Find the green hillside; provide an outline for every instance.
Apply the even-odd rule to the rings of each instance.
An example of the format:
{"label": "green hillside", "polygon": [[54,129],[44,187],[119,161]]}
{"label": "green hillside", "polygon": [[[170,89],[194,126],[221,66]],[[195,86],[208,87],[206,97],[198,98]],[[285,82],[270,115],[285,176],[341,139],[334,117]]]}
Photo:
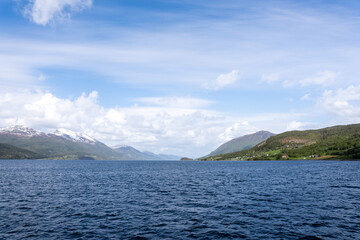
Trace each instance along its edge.
{"label": "green hillside", "polygon": [[202,160],[268,160],[291,159],[329,159],[333,158],[338,159],[360,159],[360,124],[352,124],[354,125],[336,126],[317,130],[295,131],[286,132],[272,137],[252,148],[242,151],[203,158]]}
{"label": "green hillside", "polygon": [[7,144],[0,143],[0,159],[38,159],[43,158],[45,157],[41,155],[28,150],[23,149]]}
{"label": "green hillside", "polygon": [[264,141],[270,137],[276,135],[272,133],[267,131],[260,131],[258,132],[233,139],[225,143],[220,146],[215,150],[208,155],[209,156],[214,156],[216,155],[230,153],[239,151],[251,148]]}

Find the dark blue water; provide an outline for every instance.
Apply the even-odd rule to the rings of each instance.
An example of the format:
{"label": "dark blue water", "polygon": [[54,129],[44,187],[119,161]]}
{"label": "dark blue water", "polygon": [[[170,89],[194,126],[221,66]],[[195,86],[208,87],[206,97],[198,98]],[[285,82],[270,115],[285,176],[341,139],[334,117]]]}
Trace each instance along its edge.
{"label": "dark blue water", "polygon": [[190,239],[360,239],[360,162],[342,161],[290,161],[240,162],[166,162],[66,161],[0,160],[0,239]]}

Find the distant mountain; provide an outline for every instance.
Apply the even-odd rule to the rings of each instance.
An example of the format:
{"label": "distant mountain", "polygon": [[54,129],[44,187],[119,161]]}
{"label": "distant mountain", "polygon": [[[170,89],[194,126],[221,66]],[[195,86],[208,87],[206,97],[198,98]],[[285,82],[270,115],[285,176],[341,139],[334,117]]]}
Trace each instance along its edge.
{"label": "distant mountain", "polygon": [[22,149],[8,144],[0,143],[0,159],[39,159],[44,158],[44,156],[30,151],[28,150]]}
{"label": "distant mountain", "polygon": [[239,137],[231,140],[225,143],[220,146],[215,150],[208,155],[208,156],[212,156],[222,154],[240,151],[243,150],[248,149],[264,141],[270,137],[276,135],[272,133],[267,131],[260,131],[253,134],[251,134]]}
{"label": "distant mountain", "polygon": [[113,149],[101,142],[84,134],[61,128],[52,133],[46,133],[34,130],[34,129],[18,125],[17,126],[4,128],[0,128],[0,143],[4,144],[0,150],[3,150],[1,157],[14,159],[15,158],[36,158],[59,159],[67,159],[71,160],[82,159],[109,160],[178,160],[181,158],[176,156],[159,154],[159,155],[149,152],[142,152],[130,146],[119,146]]}
{"label": "distant mountain", "polygon": [[145,151],[142,152],[130,146],[125,145],[121,145],[119,146],[115,146],[113,147],[114,151],[115,151],[121,155],[123,160],[179,160],[180,158],[181,157],[170,155],[160,154],[156,154],[151,152]]}
{"label": "distant mountain", "polygon": [[51,159],[118,159],[119,157],[117,153],[104,144],[84,134],[74,132],[69,130],[61,129],[58,130],[53,133],[45,133],[37,131],[31,128],[24,127],[19,125],[14,127],[2,128],[0,130],[0,143],[10,144],[10,145],[36,153]]}
{"label": "distant mountain", "polygon": [[202,160],[269,160],[292,159],[360,159],[360,124],[352,124],[354,125],[335,126],[316,130],[296,131],[289,131],[269,138],[265,141],[252,148],[246,150],[203,158]]}
{"label": "distant mountain", "polygon": [[118,146],[112,149],[116,152],[121,156],[121,160],[150,160],[149,158],[140,151],[130,146],[125,145],[121,146]]}

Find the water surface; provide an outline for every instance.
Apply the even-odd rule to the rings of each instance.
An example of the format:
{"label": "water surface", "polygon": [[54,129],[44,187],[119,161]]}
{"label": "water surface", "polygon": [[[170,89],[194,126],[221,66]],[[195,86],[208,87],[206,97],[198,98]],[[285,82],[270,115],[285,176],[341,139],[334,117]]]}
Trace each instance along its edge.
{"label": "water surface", "polygon": [[248,162],[158,162],[136,161],[86,161],[2,160],[0,164],[0,239],[190,239],[360,239],[360,162],[348,161],[270,161]]}

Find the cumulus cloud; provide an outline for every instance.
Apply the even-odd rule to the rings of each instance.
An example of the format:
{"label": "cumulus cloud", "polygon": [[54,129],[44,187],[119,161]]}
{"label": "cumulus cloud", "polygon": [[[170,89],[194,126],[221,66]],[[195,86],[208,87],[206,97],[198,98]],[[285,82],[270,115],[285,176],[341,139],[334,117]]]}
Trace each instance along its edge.
{"label": "cumulus cloud", "polygon": [[[212,149],[215,137],[224,130],[228,120],[222,115],[217,112],[194,108],[191,104],[195,99],[180,98],[166,106],[156,104],[163,98],[150,98],[153,105],[140,106],[120,108],[116,107],[106,108],[98,104],[98,94],[95,90],[89,94],[84,94],[74,99],[64,99],[56,97],[52,93],[39,91],[35,92],[23,91],[25,92],[0,93],[0,126],[8,126],[20,124],[45,131],[52,131],[58,128],[64,128],[85,133],[110,145],[123,144],[128,144],[143,150],[159,152],[160,147],[170,153],[185,155],[191,154],[195,157],[207,153],[208,149]],[[205,106],[206,100],[197,99],[196,107]]]}
{"label": "cumulus cloud", "polygon": [[71,14],[82,10],[91,7],[92,3],[92,0],[30,0],[30,3],[25,7],[24,14],[32,21],[37,24],[45,26],[52,22],[65,19],[70,18]]}
{"label": "cumulus cloud", "polygon": [[359,105],[360,95],[360,85],[356,86],[350,86],[344,89],[341,88],[337,90],[327,90],[323,92],[322,97],[318,100],[318,104],[321,108],[330,113],[339,116],[339,117],[348,119],[351,118],[356,119],[360,119],[360,109]]}
{"label": "cumulus cloud", "polygon": [[204,87],[210,90],[218,90],[225,87],[226,86],[235,83],[240,77],[240,75],[238,70],[234,70],[229,73],[219,75],[215,81],[204,84]]}

